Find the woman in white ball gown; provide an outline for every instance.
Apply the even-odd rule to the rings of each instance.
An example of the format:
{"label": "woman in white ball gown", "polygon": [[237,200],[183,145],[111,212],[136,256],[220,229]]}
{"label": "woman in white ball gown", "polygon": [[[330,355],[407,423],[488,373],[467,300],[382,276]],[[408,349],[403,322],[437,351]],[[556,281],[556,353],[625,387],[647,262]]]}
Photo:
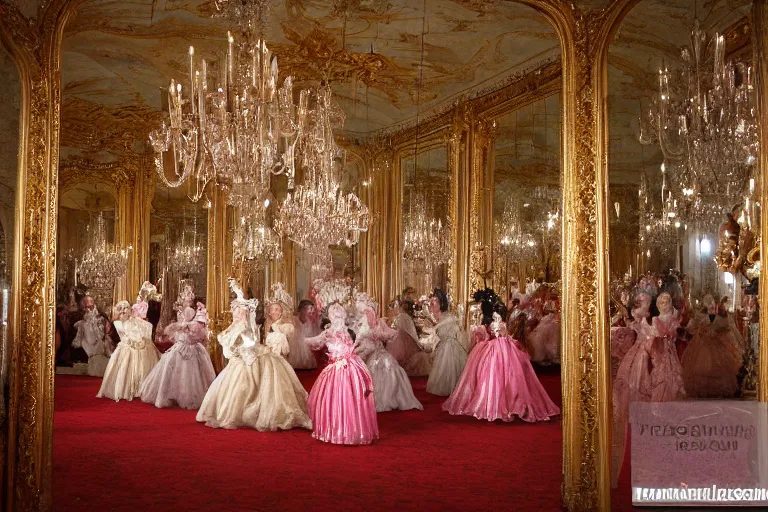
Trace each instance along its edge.
{"label": "woman in white ball gown", "polygon": [[282,283],[273,284],[273,295],[267,308],[267,315],[265,330],[268,345],[270,336],[278,332],[286,338],[289,349],[286,356],[289,363],[294,369],[313,369],[317,367],[316,359],[310,347],[305,341],[302,327],[293,315],[293,301],[289,294],[284,290]]}
{"label": "woman in white ball gown", "polygon": [[358,306],[362,314],[361,322],[356,339],[357,347],[355,351],[366,364],[372,377],[376,412],[382,412],[396,410],[409,410],[414,409],[423,410],[422,404],[416,399],[409,379],[405,371],[383,345],[398,336],[398,331],[392,329],[379,319],[374,308],[367,306]]}
{"label": "woman in white ball gown", "polygon": [[228,363],[210,387],[197,414],[197,422],[204,422],[208,427],[229,429],[248,427],[261,431],[287,430],[294,428],[313,429],[307,407],[307,394],[287,360],[280,353],[286,349],[287,343],[276,340],[271,347],[260,344],[259,330],[255,317],[258,301],[254,299],[246,300],[236,282],[231,278],[230,284],[237,297],[231,303],[233,322],[226,330],[219,334],[218,339]]}
{"label": "woman in white ball gown", "polygon": [[163,354],[159,362],[142,384],[139,394],[143,401],[161,408],[177,406],[184,409],[199,409],[206,392],[215,378],[215,372],[207,349],[208,337],[208,315],[203,304],[199,302],[197,310],[187,306],[180,313],[180,320],[165,327],[165,338],[173,342],[172,347]]}
{"label": "woman in white ball gown", "polygon": [[449,396],[452,392],[463,372],[467,359],[467,352],[459,340],[461,330],[457,318],[448,311],[449,303],[447,296],[441,289],[435,289],[434,294],[430,301],[430,311],[437,321],[432,335],[437,340],[434,362],[427,382],[426,391],[431,394],[439,396]]}
{"label": "woman in white ball gown", "polygon": [[131,400],[139,395],[140,386],[142,382],[158,362],[160,355],[152,340],[152,324],[145,320],[148,307],[147,301],[139,300],[132,308],[127,301],[121,301],[113,307],[113,324],[120,337],[120,342],[109,360],[100,389],[96,397],[116,400]]}

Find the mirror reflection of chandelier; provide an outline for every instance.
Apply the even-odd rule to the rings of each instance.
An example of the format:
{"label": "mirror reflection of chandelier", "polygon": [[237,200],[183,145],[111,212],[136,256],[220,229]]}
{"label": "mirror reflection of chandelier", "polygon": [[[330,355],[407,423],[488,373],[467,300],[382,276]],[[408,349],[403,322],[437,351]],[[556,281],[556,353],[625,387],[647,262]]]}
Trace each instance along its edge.
{"label": "mirror reflection of chandelier", "polygon": [[171,270],[179,275],[190,275],[199,272],[204,266],[204,260],[207,256],[206,249],[202,244],[201,236],[197,233],[197,215],[193,215],[193,224],[191,232],[188,232],[186,228],[186,214],[182,223],[181,236],[173,247],[168,249],[168,259]]}
{"label": "mirror reflection of chandelier", "polygon": [[442,264],[447,264],[450,252],[448,234],[441,219],[437,218],[430,210],[431,205],[424,192],[418,193],[411,187],[409,211],[404,218],[403,251],[403,259],[411,271],[417,271],[422,270],[430,274]]}
{"label": "mirror reflection of chandelier", "polygon": [[522,220],[522,210],[523,206],[518,198],[508,197],[505,202],[503,215],[500,221],[495,222],[495,238],[498,242],[498,248],[506,257],[513,261],[522,262],[529,260],[534,259],[536,255],[536,242],[534,237],[530,231],[526,229]]}
{"label": "mirror reflection of chandelier", "polygon": [[[659,90],[647,111],[641,117],[640,141],[645,144],[658,144],[664,156],[666,167],[662,167],[664,186],[678,203],[679,220],[691,224],[720,217],[742,199],[754,170],[758,148],[752,67],[725,60],[725,38],[717,33],[711,40],[695,20],[691,37],[692,47],[682,49],[680,69],[671,71],[664,65],[659,71]],[[675,179],[668,179],[667,174],[672,174]],[[661,199],[668,201],[667,193]]]}
{"label": "mirror reflection of chandelier", "polygon": [[236,222],[233,237],[233,256],[235,260],[243,260],[266,263],[267,261],[281,259],[283,255],[280,238],[273,229],[265,227],[266,223],[262,215],[264,211],[256,210],[246,211]]}
{"label": "mirror reflection of chandelier", "polygon": [[351,247],[359,242],[360,233],[367,231],[370,221],[369,208],[353,193],[343,191],[339,183],[338,174],[344,163],[344,153],[336,144],[333,131],[335,127],[343,125],[344,114],[333,100],[330,87],[326,85],[318,89],[314,95],[315,103],[309,114],[309,121],[306,127],[306,134],[302,141],[302,149],[304,177],[302,183],[289,193],[280,208],[276,222],[277,229],[304,250],[325,260],[330,255],[329,247],[336,245]]}
{"label": "mirror reflection of chandelier", "polygon": [[77,266],[78,280],[87,287],[102,290],[112,289],[116,280],[125,276],[128,256],[133,248],[129,246],[124,249],[118,250],[107,241],[106,221],[101,210],[88,225],[86,234],[87,244],[81,260]]}

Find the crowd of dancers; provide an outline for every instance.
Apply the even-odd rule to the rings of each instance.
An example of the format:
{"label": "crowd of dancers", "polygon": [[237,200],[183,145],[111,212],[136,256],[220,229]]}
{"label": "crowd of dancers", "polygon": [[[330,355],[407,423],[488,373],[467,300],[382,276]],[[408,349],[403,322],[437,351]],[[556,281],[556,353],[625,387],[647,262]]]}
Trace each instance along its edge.
{"label": "crowd of dancers", "polygon": [[[257,299],[247,299],[235,279],[229,281],[234,297],[230,302],[232,324],[216,336],[227,364],[217,376],[208,351],[210,321],[204,304],[196,300],[191,286],[184,285],[175,304],[176,320],[157,328],[153,337],[153,324],[146,319],[152,302],[158,299],[156,287],[145,281],[134,305],[122,300],[113,307],[111,321],[98,312],[91,297],[84,297],[81,318],[74,323],[74,336],[66,350],[84,350],[88,357],[88,374],[104,377],[97,397],[118,401],[138,398],[159,408],[175,407],[197,410],[197,421],[214,428],[252,428],[262,432],[297,428],[311,430],[314,439],[335,444],[366,445],[379,438],[377,412],[424,409],[412,390],[410,376],[428,376],[426,392],[448,398],[441,407],[449,414],[510,422],[518,418],[527,422],[546,421],[561,413],[543,388],[531,365],[530,346],[508,334],[508,326],[530,315],[530,311],[550,299],[547,294],[511,303],[513,313],[491,289],[480,290],[474,296],[479,312],[468,334],[463,331],[457,318],[450,310],[449,297],[440,289],[421,301],[419,315],[415,315],[415,303],[405,295],[391,304],[388,317],[382,318],[378,305],[365,293],[351,292],[331,283],[326,286],[316,284],[306,299],[294,310],[292,297],[278,283],[264,308]],[[299,380],[295,370],[318,368],[318,360],[322,369],[308,394]],[[520,331],[531,339],[541,317]],[[170,346],[162,355],[156,345]],[[61,316],[59,336],[65,332]]]}
{"label": "crowd of dancers", "polygon": [[[682,400],[686,398],[733,398],[739,390],[739,377],[747,347],[745,340],[736,324],[737,317],[728,311],[727,296],[717,300],[710,294],[705,294],[699,301],[690,301],[685,278],[671,271],[657,276],[645,275],[633,286],[627,282],[614,284],[612,307],[611,350],[613,385],[613,485],[617,485],[625,453],[630,402],[661,402]],[[756,314],[755,295],[745,295],[745,317]]]}

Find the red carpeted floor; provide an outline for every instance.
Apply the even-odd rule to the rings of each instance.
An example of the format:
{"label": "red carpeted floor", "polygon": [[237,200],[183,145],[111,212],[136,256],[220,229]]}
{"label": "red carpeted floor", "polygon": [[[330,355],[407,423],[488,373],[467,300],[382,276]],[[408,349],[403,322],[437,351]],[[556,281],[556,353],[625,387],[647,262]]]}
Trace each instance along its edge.
{"label": "red carpeted floor", "polygon": [[[426,408],[422,411],[379,413],[380,441],[369,447],[333,446],[313,440],[308,431],[261,433],[251,430],[226,431],[208,428],[195,422],[195,412],[176,409],[160,410],[139,401],[117,403],[95,398],[101,379],[57,375],[54,426],[54,502],[56,511],[263,511],[443,511],[554,511],[561,510],[561,420],[538,424],[487,422],[468,417],[453,417],[441,411],[442,399],[425,393],[426,379],[412,379],[416,394]],[[559,374],[542,374],[543,385],[558,405],[561,399]],[[318,372],[298,372],[308,390]]]}

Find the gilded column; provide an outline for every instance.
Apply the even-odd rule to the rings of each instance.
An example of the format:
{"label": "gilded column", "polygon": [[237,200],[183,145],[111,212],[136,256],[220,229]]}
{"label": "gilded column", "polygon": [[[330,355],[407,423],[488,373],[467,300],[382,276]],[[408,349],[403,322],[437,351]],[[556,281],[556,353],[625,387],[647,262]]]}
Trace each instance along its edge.
{"label": "gilded column", "polygon": [[[753,64],[755,68],[755,84],[757,99],[757,124],[760,150],[758,155],[761,180],[760,186],[761,204],[768,204],[768,182],[765,178],[768,167],[768,137],[768,62],[768,33],[768,6],[766,0],[753,0],[751,26],[753,53]],[[768,315],[760,314],[760,337],[758,369],[758,399],[764,402],[768,401],[768,353],[763,342],[768,336]],[[768,228],[768,220],[764,215],[761,221],[761,254],[767,254]],[[768,278],[761,275],[759,282],[759,294],[761,305],[765,306],[768,295]]]}
{"label": "gilded column", "polygon": [[460,105],[454,113],[448,136],[449,165],[451,189],[449,224],[453,254],[448,268],[449,292],[453,298],[454,307],[467,303],[469,299],[471,243],[471,229],[472,189],[467,152],[468,120],[468,111],[464,105]]}
{"label": "gilded column", "polygon": [[[207,274],[206,286],[207,308],[212,321],[211,333],[214,337],[228,326],[230,319],[228,315],[229,299],[229,287],[228,278],[231,274],[231,251],[228,255],[227,246],[228,239],[227,226],[227,207],[224,193],[215,187],[211,187],[211,203],[208,213],[208,221]],[[215,370],[220,373],[225,364],[220,345],[215,342],[209,344],[209,350]]]}
{"label": "gilded column", "polygon": [[117,195],[115,213],[115,239],[118,246],[123,247],[131,246],[132,250],[127,259],[125,276],[116,280],[114,302],[125,300],[132,302],[136,297],[138,289],[134,290],[135,271],[136,251],[132,234],[134,218],[133,192],[135,187],[134,176],[116,182]]}

